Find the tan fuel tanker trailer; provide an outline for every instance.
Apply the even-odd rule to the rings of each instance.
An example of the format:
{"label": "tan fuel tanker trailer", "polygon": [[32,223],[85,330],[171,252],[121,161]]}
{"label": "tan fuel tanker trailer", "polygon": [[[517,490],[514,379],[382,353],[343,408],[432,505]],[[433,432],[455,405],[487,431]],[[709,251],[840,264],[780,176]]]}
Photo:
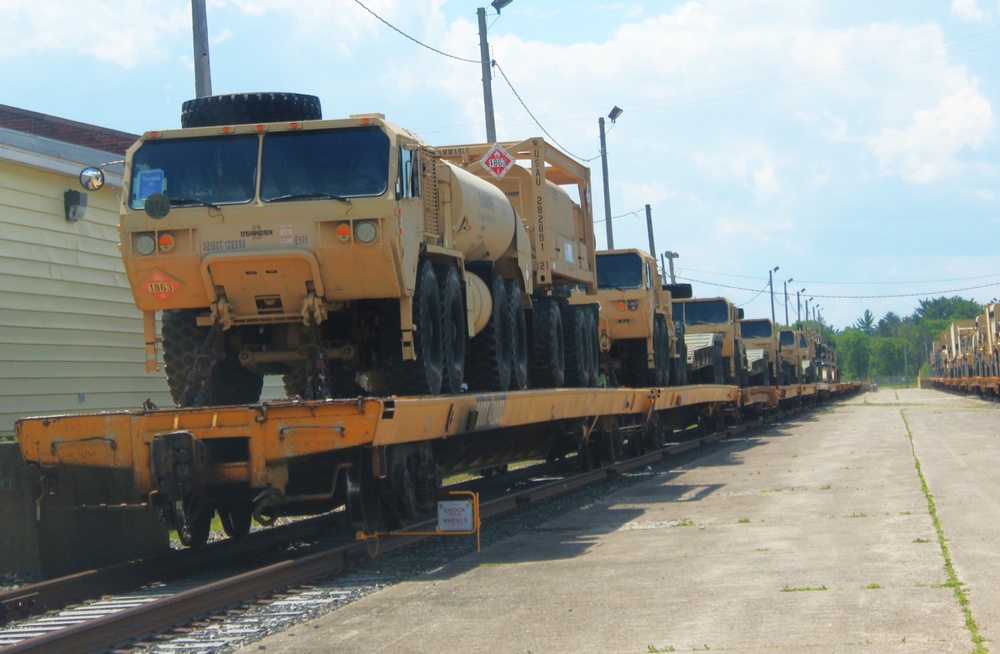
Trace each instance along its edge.
{"label": "tan fuel tanker trailer", "polygon": [[[596,342],[596,320],[587,320],[588,306],[568,306],[570,290],[597,293],[589,170],[540,138],[497,144],[434,147],[376,113],[322,121],[318,98],[294,94],[244,94],[200,98],[184,104],[181,129],[147,132],[127,151],[121,199],[121,252],[136,304],[144,316],[147,370],[158,370],[155,316],[161,314],[163,359],[172,396],[179,406],[252,403],[259,399],[264,374],[283,375],[286,392],[309,399],[374,393],[412,395],[561,386],[568,377],[579,386],[597,382],[576,369],[587,365],[582,344]],[[103,167],[82,172],[83,185],[94,191],[104,183]]]}

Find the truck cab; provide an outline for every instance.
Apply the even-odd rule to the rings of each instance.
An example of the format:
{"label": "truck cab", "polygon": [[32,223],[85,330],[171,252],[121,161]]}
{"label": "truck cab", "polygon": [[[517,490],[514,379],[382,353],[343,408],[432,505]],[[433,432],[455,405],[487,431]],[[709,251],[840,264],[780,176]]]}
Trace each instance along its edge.
{"label": "truck cab", "polygon": [[747,358],[744,344],[737,326],[743,315],[743,310],[737,307],[729,300],[723,297],[693,298],[681,299],[673,301],[674,313],[683,323],[685,330],[685,339],[689,341],[689,350],[693,349],[699,335],[711,334],[720,334],[724,376],[723,383],[741,386],[747,386]]}
{"label": "truck cab", "polygon": [[751,380],[751,385],[780,385],[782,381],[782,368],[783,362],[778,330],[776,325],[771,319],[745,319],[739,321],[739,329],[747,354],[748,362],[764,361],[764,369],[761,373],[755,374]]}

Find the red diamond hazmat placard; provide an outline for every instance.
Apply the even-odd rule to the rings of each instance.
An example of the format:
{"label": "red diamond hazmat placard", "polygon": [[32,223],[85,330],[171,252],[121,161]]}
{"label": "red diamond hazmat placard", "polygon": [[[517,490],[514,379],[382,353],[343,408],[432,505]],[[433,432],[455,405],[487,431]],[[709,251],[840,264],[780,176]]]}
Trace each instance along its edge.
{"label": "red diamond hazmat placard", "polygon": [[489,150],[480,162],[483,168],[489,171],[498,179],[503,177],[514,162],[513,157],[500,145],[496,144]]}

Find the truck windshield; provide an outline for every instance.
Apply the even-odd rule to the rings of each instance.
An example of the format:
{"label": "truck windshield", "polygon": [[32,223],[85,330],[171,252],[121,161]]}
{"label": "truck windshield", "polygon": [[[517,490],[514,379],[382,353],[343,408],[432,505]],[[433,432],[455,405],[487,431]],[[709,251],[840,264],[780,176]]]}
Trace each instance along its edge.
{"label": "truck windshield", "polygon": [[799,336],[799,347],[802,348],[806,348],[808,347],[808,343],[806,337],[804,333],[800,333]]}
{"label": "truck windshield", "polygon": [[725,324],[729,322],[729,312],[726,303],[720,300],[710,300],[706,301],[691,301],[674,303],[674,316],[678,315],[678,306],[680,306],[684,316],[684,324],[688,325],[711,324]]}
{"label": "truck windshield", "polygon": [[643,263],[641,257],[633,253],[623,253],[619,254],[603,254],[596,257],[597,271],[597,283],[599,289],[634,289],[643,287]]}
{"label": "truck windshield", "polygon": [[264,136],[261,166],[261,198],[264,202],[313,199],[326,197],[377,196],[386,192],[388,184],[389,137],[378,127],[358,127],[324,130],[313,130],[271,133]]}
{"label": "truck windshield", "polygon": [[781,346],[788,346],[795,347],[795,333],[792,331],[779,331],[779,342]]}
{"label": "truck windshield", "polygon": [[741,338],[747,339],[752,338],[768,338],[772,336],[771,322],[767,320],[750,320],[740,322],[740,330]]}
{"label": "truck windshield", "polygon": [[133,156],[130,169],[129,206],[133,209],[144,209],[146,198],[155,193],[165,194],[173,206],[194,205],[214,205],[244,203],[251,201],[254,196],[258,140],[255,134],[248,135],[152,140],[144,142]]}

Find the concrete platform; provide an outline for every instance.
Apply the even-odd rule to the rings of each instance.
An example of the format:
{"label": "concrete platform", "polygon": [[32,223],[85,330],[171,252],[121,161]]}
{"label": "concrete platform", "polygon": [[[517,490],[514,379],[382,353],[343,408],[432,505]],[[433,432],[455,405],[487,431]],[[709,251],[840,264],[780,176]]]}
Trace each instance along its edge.
{"label": "concrete platform", "polygon": [[412,581],[389,588],[310,623],[246,647],[243,652],[399,652],[620,653],[720,651],[760,654],[816,652],[968,653],[974,650],[972,634],[948,577],[944,557],[915,462],[918,458],[956,571],[980,634],[991,642],[1000,636],[1000,407],[931,390],[884,391],[864,395],[756,433],[689,467],[652,476],[650,481]]}

